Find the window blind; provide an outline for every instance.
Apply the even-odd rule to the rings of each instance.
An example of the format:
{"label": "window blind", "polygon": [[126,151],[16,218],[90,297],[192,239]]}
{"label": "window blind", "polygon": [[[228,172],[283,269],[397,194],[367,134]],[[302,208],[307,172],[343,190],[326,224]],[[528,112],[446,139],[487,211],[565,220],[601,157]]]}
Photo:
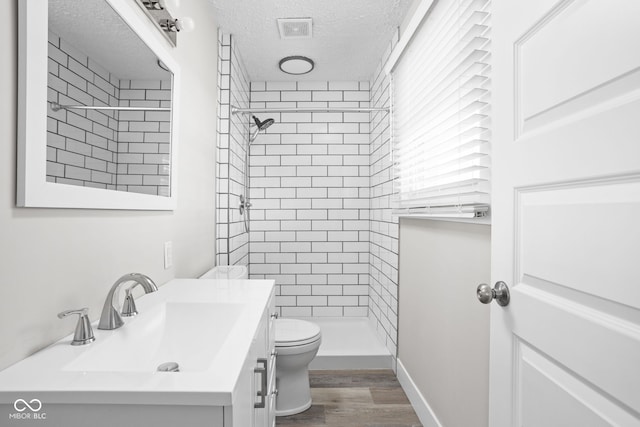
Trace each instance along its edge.
{"label": "window blind", "polygon": [[489,0],[441,0],[436,2],[391,70],[392,87],[393,155],[395,179],[394,213],[400,215],[417,215],[459,217],[485,216],[490,200],[490,27]]}

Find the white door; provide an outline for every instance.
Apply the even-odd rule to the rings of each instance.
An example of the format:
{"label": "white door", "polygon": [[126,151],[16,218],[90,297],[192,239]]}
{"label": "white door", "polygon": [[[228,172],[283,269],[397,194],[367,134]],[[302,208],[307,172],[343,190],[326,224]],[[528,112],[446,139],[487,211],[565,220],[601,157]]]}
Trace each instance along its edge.
{"label": "white door", "polygon": [[493,0],[493,179],[494,185],[492,253],[492,281],[506,281],[511,291],[511,304],[505,308],[491,303],[490,427],[537,426],[543,427],[640,426],[640,0]]}

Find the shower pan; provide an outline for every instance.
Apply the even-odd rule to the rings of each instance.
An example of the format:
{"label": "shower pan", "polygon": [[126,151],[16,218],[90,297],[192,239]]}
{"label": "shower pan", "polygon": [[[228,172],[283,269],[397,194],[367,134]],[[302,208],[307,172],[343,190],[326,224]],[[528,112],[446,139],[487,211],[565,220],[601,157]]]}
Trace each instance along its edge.
{"label": "shower pan", "polygon": [[250,147],[257,137],[260,132],[266,129],[275,123],[274,118],[269,118],[262,121],[252,114],[252,118],[255,124],[250,124],[250,127],[254,127],[256,128],[249,136],[247,145],[245,150],[244,165],[243,190],[243,194],[240,195],[240,202],[239,209],[240,213],[243,217],[244,228],[247,233],[249,232],[249,223],[250,219],[249,212],[251,205],[248,194],[249,188],[249,159]]}

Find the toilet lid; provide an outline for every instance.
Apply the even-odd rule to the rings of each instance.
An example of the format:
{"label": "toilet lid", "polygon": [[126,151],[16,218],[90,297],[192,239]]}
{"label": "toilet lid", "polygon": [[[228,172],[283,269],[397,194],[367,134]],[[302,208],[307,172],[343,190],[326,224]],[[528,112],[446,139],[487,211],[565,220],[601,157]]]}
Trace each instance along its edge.
{"label": "toilet lid", "polygon": [[297,319],[275,319],[275,334],[276,346],[284,347],[287,346],[295,346],[307,344],[318,340],[321,334],[319,326],[311,322]]}

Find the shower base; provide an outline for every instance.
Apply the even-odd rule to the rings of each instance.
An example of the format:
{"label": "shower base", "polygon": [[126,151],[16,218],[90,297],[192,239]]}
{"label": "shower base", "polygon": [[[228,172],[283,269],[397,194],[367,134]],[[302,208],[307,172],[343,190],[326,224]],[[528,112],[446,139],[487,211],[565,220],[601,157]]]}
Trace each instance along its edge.
{"label": "shower base", "polygon": [[301,319],[310,321],[315,323],[320,327],[322,335],[322,342],[317,355],[310,365],[310,370],[371,369],[392,369],[393,359],[388,349],[380,341],[368,318],[364,317],[298,317]]}

